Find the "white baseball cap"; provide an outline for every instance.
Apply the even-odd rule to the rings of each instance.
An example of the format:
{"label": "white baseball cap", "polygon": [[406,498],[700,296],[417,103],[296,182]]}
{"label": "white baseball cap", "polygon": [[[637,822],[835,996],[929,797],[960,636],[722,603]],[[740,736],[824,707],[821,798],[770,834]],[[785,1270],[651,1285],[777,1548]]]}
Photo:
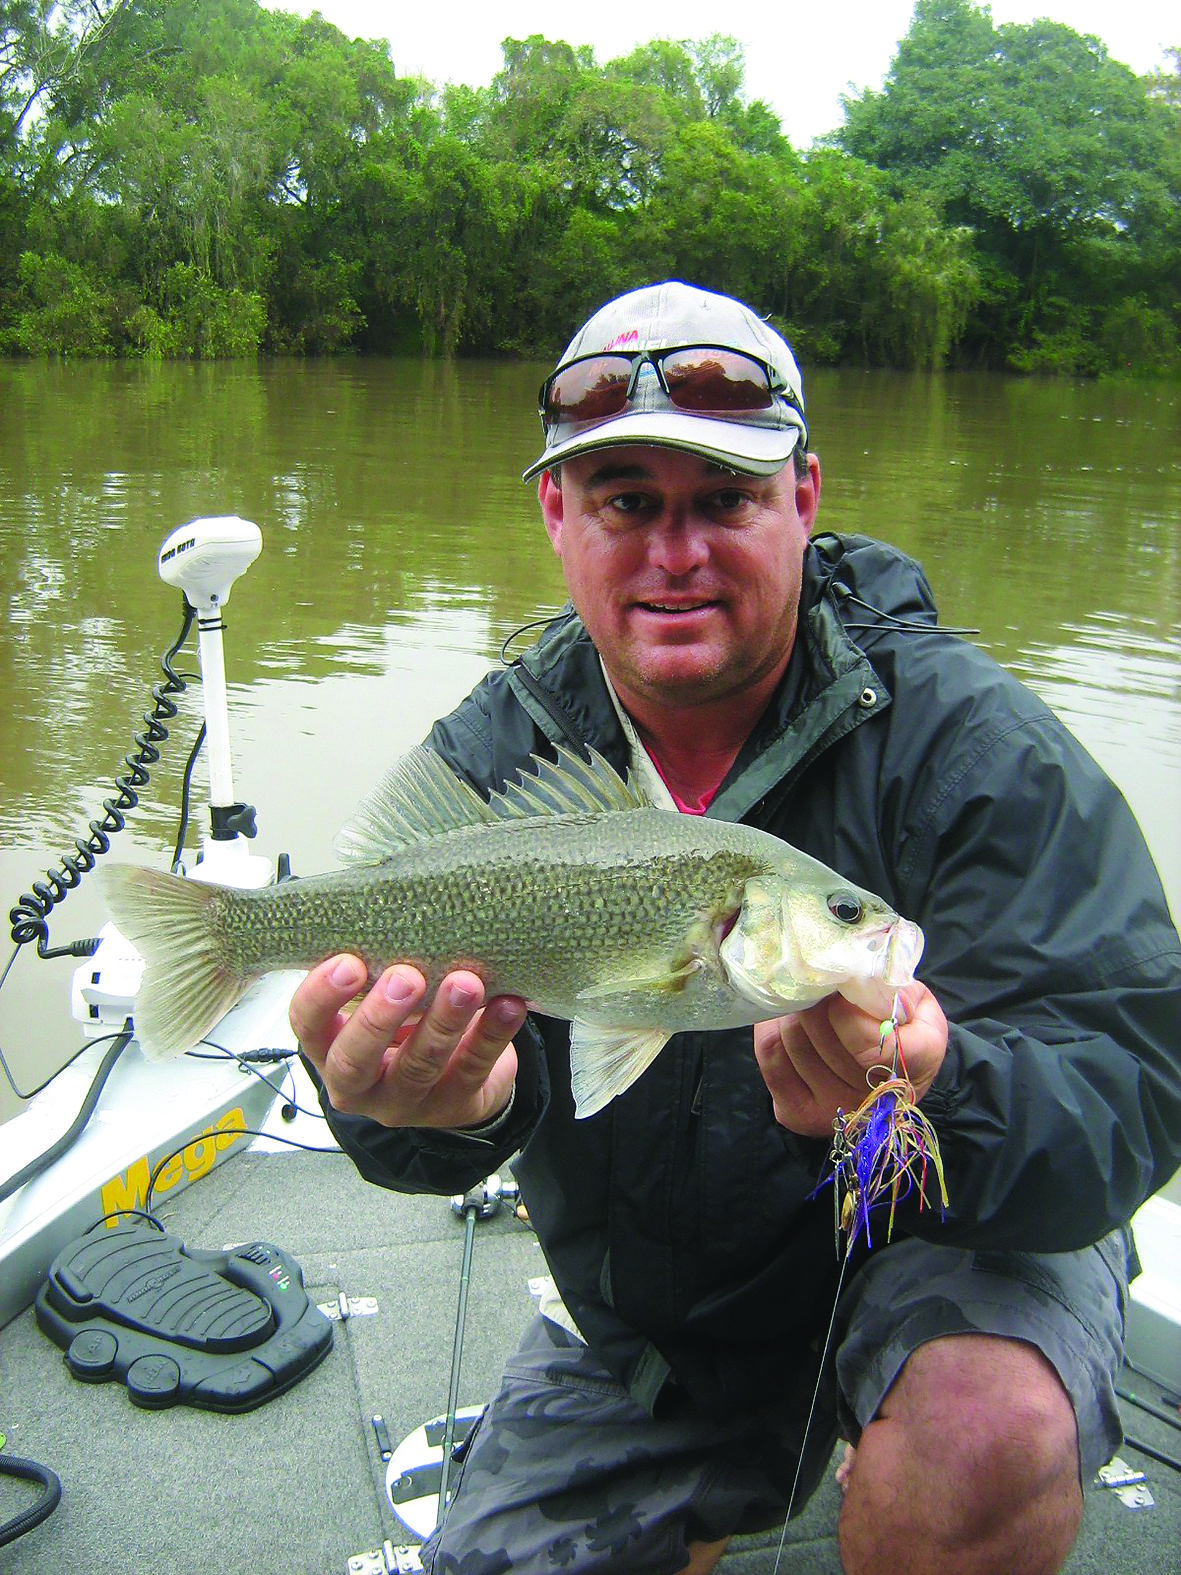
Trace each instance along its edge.
{"label": "white baseball cap", "polygon": [[[630,292],[602,306],[576,334],[542,388],[539,402],[546,442],[543,454],[523,473],[523,481],[574,455],[624,444],[656,445],[693,452],[740,473],[771,475],[783,467],[798,444],[807,445],[801,376],[792,352],[779,333],[738,300],[675,281],[669,281]],[[767,382],[766,408],[698,412],[673,402],[661,364],[670,351],[694,347],[733,351],[758,363]],[[547,396],[562,372],[581,360],[589,373],[587,358],[602,355],[634,358],[625,399],[619,378],[615,380],[611,413],[577,420],[546,411]]]}

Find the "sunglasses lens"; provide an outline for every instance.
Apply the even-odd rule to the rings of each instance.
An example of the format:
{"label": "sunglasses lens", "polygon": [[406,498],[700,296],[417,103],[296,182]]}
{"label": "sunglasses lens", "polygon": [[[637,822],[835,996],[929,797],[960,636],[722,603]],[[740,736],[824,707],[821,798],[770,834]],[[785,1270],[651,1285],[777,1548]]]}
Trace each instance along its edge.
{"label": "sunglasses lens", "polygon": [[[690,413],[727,415],[770,409],[774,402],[769,376],[763,364],[742,352],[706,346],[694,346],[653,353],[673,406]],[[558,370],[543,388],[542,413],[547,424],[599,422],[625,410],[636,356],[608,353],[587,357]]]}
{"label": "sunglasses lens", "polygon": [[663,357],[661,363],[671,400],[679,409],[702,413],[738,413],[767,409],[772,406],[773,396],[767,374],[759,363],[739,352],[709,347],[691,347]]}
{"label": "sunglasses lens", "polygon": [[632,367],[631,357],[605,354],[588,358],[558,370],[550,380],[543,400],[543,414],[547,423],[597,421],[619,413],[625,408]]}

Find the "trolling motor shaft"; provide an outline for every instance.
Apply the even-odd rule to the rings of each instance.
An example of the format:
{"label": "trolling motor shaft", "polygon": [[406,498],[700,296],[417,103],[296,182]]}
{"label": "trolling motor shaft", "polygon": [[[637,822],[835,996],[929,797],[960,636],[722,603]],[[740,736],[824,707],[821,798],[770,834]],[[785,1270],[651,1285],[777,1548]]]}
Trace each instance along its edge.
{"label": "trolling motor shaft", "polygon": [[236,800],[234,793],[224,655],[222,613],[234,583],[261,553],[262,539],[258,525],[235,516],[197,518],[171,532],[160,548],[157,566],[162,580],[179,588],[197,615],[210,792],[210,834],[204,839],[202,860],[195,876],[241,886],[264,885],[270,880],[270,863],[247,854],[241,838],[255,836],[254,807]]}

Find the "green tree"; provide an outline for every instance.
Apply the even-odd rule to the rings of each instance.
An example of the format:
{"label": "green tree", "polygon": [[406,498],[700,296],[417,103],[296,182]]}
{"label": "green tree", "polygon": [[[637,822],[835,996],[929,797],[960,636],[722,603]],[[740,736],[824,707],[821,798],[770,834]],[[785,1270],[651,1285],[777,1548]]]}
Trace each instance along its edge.
{"label": "green tree", "polygon": [[[993,27],[989,13],[966,0],[918,0],[911,29],[901,42],[883,89],[846,100],[841,146],[892,175],[898,190],[923,196],[952,226],[970,226],[982,255],[982,274],[988,285],[974,335],[977,353],[994,363],[1018,358],[1048,334],[1082,341],[1094,326],[1090,316],[1145,282],[1142,247],[1163,226],[1176,236],[1176,207],[1164,119],[1130,69],[1110,59],[1102,44],[1051,21]],[[1098,304],[1086,301],[1079,287],[1080,246],[1103,244],[1116,270]]]}
{"label": "green tree", "polygon": [[1177,364],[1181,191],[1177,64],[1139,83],[1098,45],[1050,22],[994,29],[988,11],[965,0],[920,0],[882,92],[851,99],[840,143],[797,156],[766,103],[746,99],[743,52],[732,37],[651,41],[600,67],[589,48],[539,36],[504,40],[502,68],[488,88],[433,87],[398,72],[386,41],[349,40],[317,13],[305,19],[238,0],[0,0],[0,347],[18,353],[214,356],[271,352],[551,353],[576,321],[609,295],[669,273],[738,295],[782,321],[808,358],[931,367],[955,357],[1036,369],[1168,371]]}
{"label": "green tree", "polygon": [[67,357],[108,355],[116,309],[108,289],[92,270],[54,254],[43,256],[27,252],[20,257],[18,266],[23,295],[9,336],[11,348],[27,353]]}
{"label": "green tree", "polygon": [[1173,46],[1163,51],[1170,65],[1148,74],[1143,81],[1150,98],[1172,111],[1176,131],[1181,134],[1181,47]]}

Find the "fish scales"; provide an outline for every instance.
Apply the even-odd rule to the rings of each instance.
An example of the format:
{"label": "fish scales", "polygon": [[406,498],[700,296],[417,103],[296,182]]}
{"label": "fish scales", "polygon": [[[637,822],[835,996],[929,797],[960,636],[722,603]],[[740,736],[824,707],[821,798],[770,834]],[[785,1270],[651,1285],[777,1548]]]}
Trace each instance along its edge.
{"label": "fish scales", "polygon": [[638,811],[626,815],[566,817],[562,826],[545,817],[476,828],[422,844],[386,864],[355,868],[254,891],[220,891],[214,923],[226,965],[244,979],[279,968],[306,967],[341,949],[360,955],[374,976],[394,959],[419,966],[432,985],[453,966],[471,967],[491,989],[571,1008],[579,991],[598,982],[610,968],[643,973],[642,957],[665,963],[682,959],[686,932],[695,922],[718,923],[738,911],[745,880],[768,869],[766,858],[727,847],[703,848],[701,831],[662,811]]}

